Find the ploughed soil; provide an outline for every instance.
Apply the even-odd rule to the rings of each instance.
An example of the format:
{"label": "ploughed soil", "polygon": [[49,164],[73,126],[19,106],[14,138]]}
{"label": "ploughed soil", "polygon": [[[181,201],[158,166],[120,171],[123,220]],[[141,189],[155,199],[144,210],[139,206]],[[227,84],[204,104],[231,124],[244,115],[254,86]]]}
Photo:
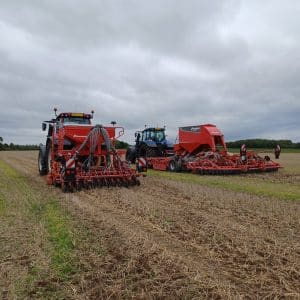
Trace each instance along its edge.
{"label": "ploughed soil", "polygon": [[[239,298],[249,299],[276,298],[300,298],[300,201],[284,201],[274,198],[262,197],[240,192],[236,192],[152,176],[141,179],[141,186],[129,188],[107,188],[88,190],[67,194],[63,194],[59,188],[47,187],[45,179],[37,174],[37,152],[1,152],[0,158],[24,175],[28,177],[32,185],[58,198],[62,206],[92,234],[93,240],[100,252],[96,255],[92,245],[86,245],[80,256],[80,269],[70,284],[72,292],[71,298],[105,299],[110,298],[158,299]],[[265,180],[271,179],[279,184],[292,181],[294,175],[283,174],[286,179],[281,180],[280,173],[268,174]]]}

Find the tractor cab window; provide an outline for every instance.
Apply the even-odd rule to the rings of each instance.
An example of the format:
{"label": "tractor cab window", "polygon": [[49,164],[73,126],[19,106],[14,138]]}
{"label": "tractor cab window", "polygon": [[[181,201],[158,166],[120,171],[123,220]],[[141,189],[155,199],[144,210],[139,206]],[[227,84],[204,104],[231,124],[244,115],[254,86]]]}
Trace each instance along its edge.
{"label": "tractor cab window", "polygon": [[156,140],[157,142],[161,142],[165,139],[165,135],[164,131],[156,131]]}
{"label": "tractor cab window", "polygon": [[155,140],[155,133],[153,131],[149,131],[149,139],[154,140]]}
{"label": "tractor cab window", "polygon": [[142,140],[144,141],[148,140],[148,137],[149,131],[144,131],[142,134]]}
{"label": "tractor cab window", "polygon": [[53,125],[51,124],[49,124],[48,131],[48,137],[52,136],[53,130]]}
{"label": "tractor cab window", "polygon": [[56,122],[56,130],[60,130],[58,129],[62,128],[62,118],[58,118]]}
{"label": "tractor cab window", "polygon": [[63,123],[66,125],[71,125],[75,124],[82,125],[87,125],[91,124],[90,119],[79,117],[66,117],[63,119]]}
{"label": "tractor cab window", "polygon": [[142,136],[142,140],[145,141],[152,140],[156,142],[162,142],[165,138],[165,134],[164,130],[158,130],[150,129],[152,130],[147,130],[143,132]]}

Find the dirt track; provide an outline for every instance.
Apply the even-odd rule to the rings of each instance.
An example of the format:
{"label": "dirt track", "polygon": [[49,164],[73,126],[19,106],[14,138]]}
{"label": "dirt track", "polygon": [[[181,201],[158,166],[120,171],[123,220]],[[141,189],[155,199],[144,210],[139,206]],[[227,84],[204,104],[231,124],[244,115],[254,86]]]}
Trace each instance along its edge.
{"label": "dirt track", "polygon": [[248,298],[300,297],[300,226],[299,222],[300,210],[300,202],[287,202],[269,198],[211,188],[154,177],[143,178],[141,186],[128,189],[124,188],[99,189],[63,195],[59,189],[46,186],[45,180],[37,175],[37,152],[4,152],[0,157],[32,180],[33,184],[60,198],[63,205],[78,219],[93,232],[95,237],[99,239],[106,254],[104,258],[92,257],[87,253],[83,254],[83,264],[93,265],[93,269],[82,273],[81,284],[73,282],[78,294],[89,298],[112,297],[162,298],[168,296],[172,298],[201,298],[206,296],[215,298],[250,297]]}

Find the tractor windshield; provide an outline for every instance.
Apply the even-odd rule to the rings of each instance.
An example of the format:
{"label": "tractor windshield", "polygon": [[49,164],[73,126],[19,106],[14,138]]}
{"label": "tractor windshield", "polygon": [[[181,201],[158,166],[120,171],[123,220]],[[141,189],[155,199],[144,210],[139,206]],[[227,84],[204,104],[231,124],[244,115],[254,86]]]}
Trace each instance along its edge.
{"label": "tractor windshield", "polygon": [[145,141],[151,140],[157,143],[159,143],[165,140],[165,133],[164,129],[151,128],[143,131],[142,136],[142,140]]}
{"label": "tractor windshield", "polygon": [[63,119],[63,123],[66,125],[71,125],[76,124],[80,125],[84,124],[82,125],[87,125],[91,124],[91,123],[90,119],[79,117],[66,117]]}
{"label": "tractor windshield", "polygon": [[158,142],[163,142],[161,141],[165,140],[165,134],[164,130],[159,130],[161,131],[156,131],[155,134],[155,140]]}

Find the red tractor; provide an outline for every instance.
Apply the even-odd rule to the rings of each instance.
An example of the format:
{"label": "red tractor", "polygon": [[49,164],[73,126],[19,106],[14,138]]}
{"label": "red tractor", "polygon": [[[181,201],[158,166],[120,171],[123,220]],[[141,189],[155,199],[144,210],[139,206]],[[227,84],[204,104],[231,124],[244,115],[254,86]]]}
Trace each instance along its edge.
{"label": "red tractor", "polygon": [[64,192],[70,192],[84,188],[90,188],[98,186],[119,186],[140,185],[138,178],[140,175],[135,170],[130,168],[127,162],[120,159],[119,151],[115,149],[115,140],[124,134],[124,128],[115,126],[116,122],[112,122],[112,126],[92,125],[93,110],[91,114],[79,113],[64,113],[56,114],[57,109],[54,109],[56,118],[43,122],[42,128],[45,132],[48,123],[48,132],[46,145],[40,145],[38,160],[38,166],[40,175],[47,175],[47,183],[60,186]]}
{"label": "red tractor", "polygon": [[258,155],[254,152],[243,148],[242,154],[229,154],[225,143],[223,133],[214,125],[208,123],[203,125],[189,126],[179,128],[178,136],[178,140],[174,147],[175,156],[155,158],[147,158],[148,166],[150,168],[161,170],[168,170],[174,172],[183,170],[187,170],[203,174],[235,174],[245,172],[277,171],[282,166],[272,161],[267,155],[263,158]]}

